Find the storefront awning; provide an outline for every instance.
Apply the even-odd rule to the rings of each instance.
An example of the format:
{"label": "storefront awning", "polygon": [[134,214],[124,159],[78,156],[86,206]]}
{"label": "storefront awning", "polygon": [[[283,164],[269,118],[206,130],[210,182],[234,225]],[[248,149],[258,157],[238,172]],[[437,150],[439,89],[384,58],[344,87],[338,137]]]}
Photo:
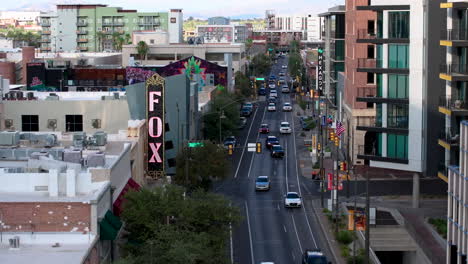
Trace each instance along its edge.
{"label": "storefront awning", "polygon": [[122,211],[122,206],[125,199],[124,198],[125,194],[131,189],[136,190],[134,191],[139,191],[141,187],[138,183],[131,178],[130,178],[122,190],[118,197],[113,204],[113,211],[115,215],[120,216],[120,215]]}
{"label": "storefront awning", "polygon": [[122,223],[119,217],[115,216],[110,210],[108,210],[105,215],[105,217],[101,220],[99,224],[100,230],[100,239],[103,240],[115,240],[122,226]]}

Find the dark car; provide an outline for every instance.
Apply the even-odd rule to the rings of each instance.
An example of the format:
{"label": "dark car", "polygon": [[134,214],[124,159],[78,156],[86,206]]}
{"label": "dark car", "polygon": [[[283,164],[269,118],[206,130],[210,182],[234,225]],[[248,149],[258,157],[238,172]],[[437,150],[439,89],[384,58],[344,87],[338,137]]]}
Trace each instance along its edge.
{"label": "dark car", "polygon": [[267,124],[261,124],[259,131],[259,133],[266,134],[270,133],[269,132],[269,125]]}
{"label": "dark car", "polygon": [[230,137],[226,137],[226,139],[224,141],[224,147],[228,148],[229,145],[232,145],[234,148],[237,144],[237,142],[235,137],[233,136],[228,136]]}
{"label": "dark car", "polygon": [[269,78],[269,80],[276,80],[276,76],[275,75],[271,75]]}
{"label": "dark car", "polygon": [[240,117],[238,125],[238,129],[242,129],[246,127],[247,123],[247,119],[244,117]]}
{"label": "dark car", "polygon": [[315,249],[311,250],[305,250],[302,260],[302,264],[331,264],[331,262],[328,262],[326,257],[322,252],[320,249]]}
{"label": "dark car", "polygon": [[268,99],[268,103],[276,103],[277,99],[276,101],[276,97],[270,96]]}
{"label": "dark car", "polygon": [[241,110],[241,113],[240,113],[242,117],[249,117],[252,113],[252,108],[247,107],[243,107]]}
{"label": "dark car", "polygon": [[279,143],[279,141],[277,137],[275,136],[268,136],[266,140],[266,144],[265,144],[268,149],[272,149],[270,148],[274,145],[278,145]]}
{"label": "dark car", "polygon": [[266,88],[262,87],[260,89],[259,87],[258,94],[261,95],[266,95],[267,91]]}
{"label": "dark car", "polygon": [[284,150],[281,145],[273,145],[271,149],[271,157],[276,158],[283,158],[285,153],[284,154]]}

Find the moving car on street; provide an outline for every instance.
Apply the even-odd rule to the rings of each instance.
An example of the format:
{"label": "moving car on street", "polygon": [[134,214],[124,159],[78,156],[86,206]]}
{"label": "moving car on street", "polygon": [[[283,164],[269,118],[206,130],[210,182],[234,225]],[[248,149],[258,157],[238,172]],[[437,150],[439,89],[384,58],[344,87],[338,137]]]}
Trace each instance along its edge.
{"label": "moving car on street", "polygon": [[282,93],[289,93],[290,91],[289,87],[286,85],[282,86],[282,90],[281,88]]}
{"label": "moving car on street", "polygon": [[237,143],[236,138],[233,136],[228,136],[224,141],[224,147],[227,148],[228,148],[229,145],[233,145],[231,146],[236,147]]}
{"label": "moving car on street", "polygon": [[271,103],[276,103],[276,97],[271,96],[268,98],[268,102]]}
{"label": "moving car on street", "polygon": [[284,150],[281,145],[277,144],[279,145],[273,145],[271,149],[271,157],[276,158],[283,158],[285,153]]}
{"label": "moving car on street", "polygon": [[247,118],[245,117],[240,117],[238,125],[238,129],[242,129],[246,127],[247,123]]}
{"label": "moving car on street", "polygon": [[268,176],[258,176],[255,183],[255,190],[258,191],[268,191],[270,188],[270,181]]}
{"label": "moving car on street", "polygon": [[289,67],[286,65],[282,65],[282,69],[287,69]]}
{"label": "moving car on street", "polygon": [[284,204],[286,208],[297,207],[301,207],[302,205],[302,200],[298,193],[296,192],[288,192],[285,196]]}
{"label": "moving car on street", "polygon": [[270,92],[270,96],[273,97],[278,97],[277,92],[275,89],[271,89]]}
{"label": "moving car on street", "polygon": [[279,74],[279,76],[285,76],[285,74],[282,70]]}
{"label": "moving car on street", "polygon": [[268,111],[272,112],[277,110],[276,109],[275,103],[269,103],[268,106]]}
{"label": "moving car on street", "polygon": [[267,148],[267,149],[271,149],[273,145],[279,145],[279,141],[277,137],[275,136],[268,136],[266,140],[266,144],[265,144]]}
{"label": "moving car on street", "polygon": [[259,131],[259,133],[265,134],[269,133],[269,125],[267,124],[261,124]]}
{"label": "moving car on street", "polygon": [[280,127],[280,133],[283,134],[290,134],[292,132],[289,122],[281,122]]}
{"label": "moving car on street", "polygon": [[324,255],[320,249],[313,249],[311,250],[305,250],[302,260],[302,264],[331,264],[331,262],[328,262],[326,256],[324,256]]}
{"label": "moving car on street", "polygon": [[292,111],[292,107],[291,103],[287,102],[286,101],[283,105],[283,111],[287,112]]}
{"label": "moving car on street", "polygon": [[258,94],[261,95],[266,95],[267,91],[266,92],[266,88],[262,87],[260,89],[259,87]]}

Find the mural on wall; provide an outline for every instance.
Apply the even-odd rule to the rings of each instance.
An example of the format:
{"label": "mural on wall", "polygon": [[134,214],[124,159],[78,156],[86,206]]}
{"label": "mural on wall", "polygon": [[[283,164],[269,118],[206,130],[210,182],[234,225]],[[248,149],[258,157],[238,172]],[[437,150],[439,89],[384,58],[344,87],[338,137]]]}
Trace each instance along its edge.
{"label": "mural on wall", "polygon": [[194,81],[194,76],[197,75],[201,76],[203,83],[207,83],[207,76],[213,75],[214,85],[220,85],[225,87],[227,84],[227,68],[191,55],[191,57],[175,62],[163,67],[127,67],[126,72],[126,77],[129,84],[132,84],[146,81],[149,78],[155,73],[157,73],[161,76],[164,77],[182,74],[186,74],[190,80]]}

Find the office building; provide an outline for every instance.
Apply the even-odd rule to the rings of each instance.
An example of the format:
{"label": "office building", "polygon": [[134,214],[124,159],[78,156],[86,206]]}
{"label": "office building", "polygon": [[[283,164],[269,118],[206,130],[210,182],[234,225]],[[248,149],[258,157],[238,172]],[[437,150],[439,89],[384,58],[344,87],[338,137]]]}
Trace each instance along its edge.
{"label": "office building", "polygon": [[244,25],[198,25],[196,29],[197,35],[202,38],[204,43],[245,43],[248,37],[248,28]]}
{"label": "office building", "polygon": [[109,7],[105,5],[58,4],[56,12],[41,14],[42,35],[41,42],[41,52],[59,52],[84,51],[95,52],[116,49],[114,39],[116,35],[124,38],[127,43],[131,41],[131,36],[133,31],[148,31],[163,30],[170,33],[170,43],[180,43],[182,40],[182,31],[183,17],[182,10],[178,9],[171,9],[170,12],[153,12],[145,13],[134,10],[127,10],[117,7]]}
{"label": "office building", "polygon": [[337,102],[336,93],[337,86],[338,72],[344,72],[345,68],[344,60],[345,60],[345,5],[341,5],[330,8],[327,12],[318,15],[323,18],[325,31],[321,37],[324,42],[324,90],[323,92],[326,96],[331,107],[336,108]]}
{"label": "office building", "polygon": [[356,72],[375,74],[375,93],[373,88],[356,90],[356,102],[375,105],[375,117],[357,117],[356,130],[364,132],[364,144],[358,147],[358,153],[357,160],[372,167],[401,170],[421,173],[426,176],[435,177],[437,168],[434,161],[438,159],[436,142],[437,136],[436,127],[441,127],[440,117],[436,112],[441,83],[437,77],[438,67],[442,53],[438,44],[439,35],[444,23],[438,2],[433,0],[404,1],[386,0],[372,0],[368,6],[368,1],[358,2],[356,8],[358,15],[360,11],[372,11],[376,13],[376,21],[370,20],[364,28],[357,28],[357,43],[375,44],[374,52],[375,56],[370,58],[372,46],[369,46],[369,52],[356,53],[357,61]]}

